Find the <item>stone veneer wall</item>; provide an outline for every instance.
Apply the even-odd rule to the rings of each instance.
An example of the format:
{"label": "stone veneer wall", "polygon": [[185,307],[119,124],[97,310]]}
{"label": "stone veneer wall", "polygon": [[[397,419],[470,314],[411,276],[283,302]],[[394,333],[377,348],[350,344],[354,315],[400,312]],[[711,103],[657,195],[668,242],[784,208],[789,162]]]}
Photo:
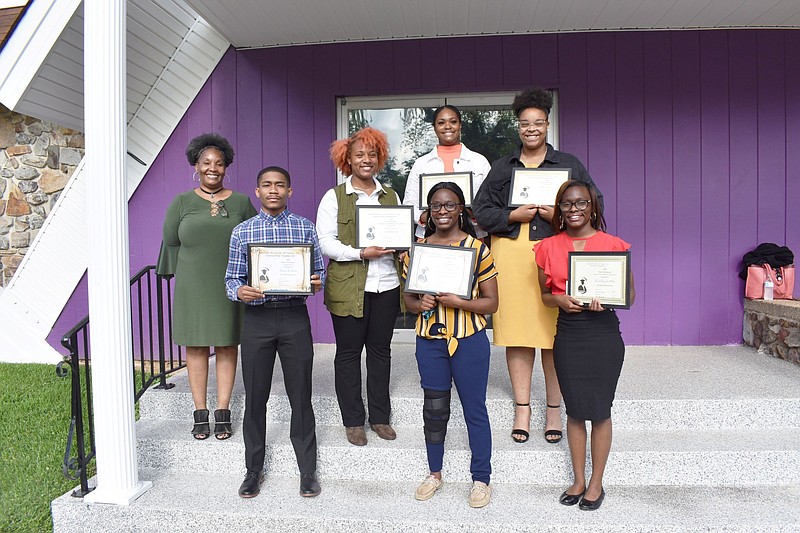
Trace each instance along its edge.
{"label": "stone veneer wall", "polygon": [[756,348],[761,352],[790,361],[796,364],[800,364],[800,300],[779,300],[769,301],[744,299],[743,339],[745,344]]}
{"label": "stone veneer wall", "polygon": [[14,274],[29,246],[84,154],[84,137],[82,133],[10,111],[0,105],[0,287],[6,286]]}

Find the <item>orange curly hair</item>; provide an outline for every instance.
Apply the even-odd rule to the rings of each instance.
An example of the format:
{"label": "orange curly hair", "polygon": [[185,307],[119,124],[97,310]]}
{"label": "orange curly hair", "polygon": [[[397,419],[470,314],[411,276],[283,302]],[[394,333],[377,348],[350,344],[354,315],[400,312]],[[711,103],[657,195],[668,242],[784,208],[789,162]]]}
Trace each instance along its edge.
{"label": "orange curly hair", "polygon": [[384,166],[389,156],[389,144],[386,135],[382,132],[376,129],[370,127],[366,127],[357,131],[346,139],[334,141],[331,145],[330,150],[330,157],[336,167],[341,170],[344,175],[348,176],[353,173],[351,166],[347,159],[352,145],[357,141],[362,141],[367,149],[377,151],[378,157],[378,161],[376,173],[380,172]]}

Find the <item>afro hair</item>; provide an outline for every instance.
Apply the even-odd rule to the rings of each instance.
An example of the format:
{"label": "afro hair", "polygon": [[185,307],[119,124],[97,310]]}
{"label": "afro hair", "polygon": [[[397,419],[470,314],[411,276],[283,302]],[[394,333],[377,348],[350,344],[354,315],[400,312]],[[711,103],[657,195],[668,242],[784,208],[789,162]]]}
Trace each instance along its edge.
{"label": "afro hair", "polygon": [[187,147],[186,152],[187,159],[190,165],[196,165],[202,153],[208,148],[214,148],[220,151],[223,156],[226,168],[234,162],[234,151],[229,141],[220,135],[213,133],[206,133],[192,139]]}
{"label": "afro hair", "polygon": [[512,105],[512,109],[517,117],[525,110],[531,108],[540,109],[549,115],[553,104],[553,97],[550,91],[543,89],[534,87],[530,87],[515,95]]}
{"label": "afro hair", "polygon": [[352,169],[348,159],[351,147],[356,141],[362,141],[368,150],[375,150],[378,155],[378,161],[376,173],[383,169],[389,155],[389,144],[386,135],[382,132],[376,129],[370,127],[366,127],[357,131],[346,139],[338,140],[333,142],[330,148],[330,157],[334,164],[344,175],[348,176],[352,174]]}

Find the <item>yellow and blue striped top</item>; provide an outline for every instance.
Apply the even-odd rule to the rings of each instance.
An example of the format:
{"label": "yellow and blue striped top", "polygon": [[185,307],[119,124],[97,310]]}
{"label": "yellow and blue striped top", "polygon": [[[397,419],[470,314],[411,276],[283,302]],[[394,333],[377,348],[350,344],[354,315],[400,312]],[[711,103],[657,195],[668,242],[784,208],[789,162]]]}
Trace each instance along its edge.
{"label": "yellow and blue striped top", "polygon": [[[467,337],[485,329],[487,320],[485,315],[454,308],[446,307],[439,303],[430,317],[426,319],[420,314],[417,319],[416,328],[416,334],[421,337],[433,339],[443,338],[447,340],[449,353],[453,355],[458,344],[457,339]],[[480,241],[470,235],[463,240],[450,246],[471,247],[477,249],[476,259],[471,296],[475,300],[479,295],[479,284],[496,277],[498,273],[495,267],[493,257],[488,247]],[[407,278],[410,258],[406,256],[403,269],[403,278]]]}

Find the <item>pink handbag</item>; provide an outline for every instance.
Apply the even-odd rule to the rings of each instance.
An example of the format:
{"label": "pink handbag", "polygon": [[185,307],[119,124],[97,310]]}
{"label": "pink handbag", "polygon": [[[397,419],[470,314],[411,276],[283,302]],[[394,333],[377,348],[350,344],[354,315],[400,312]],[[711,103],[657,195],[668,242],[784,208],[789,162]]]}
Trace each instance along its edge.
{"label": "pink handbag", "polygon": [[766,263],[759,265],[752,265],[748,267],[745,289],[745,297],[749,299],[762,299],[764,294],[764,282],[768,279],[772,280],[774,285],[773,294],[773,299],[793,299],[794,279],[795,270],[794,265],[782,267],[776,270]]}

